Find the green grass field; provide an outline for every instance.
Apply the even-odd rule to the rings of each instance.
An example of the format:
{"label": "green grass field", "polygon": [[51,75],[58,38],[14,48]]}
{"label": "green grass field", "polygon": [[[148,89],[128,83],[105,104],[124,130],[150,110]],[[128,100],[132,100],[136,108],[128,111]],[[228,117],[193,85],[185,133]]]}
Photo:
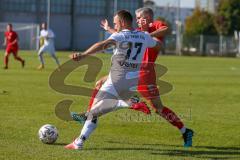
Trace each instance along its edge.
{"label": "green grass field", "polygon": [[[174,90],[162,97],[163,102],[181,116],[186,125],[195,130],[194,147],[187,149],[182,147],[182,141],[180,132],[165,121],[153,114],[149,117],[130,110],[122,110],[112,113],[100,118],[98,127],[94,133],[86,143],[83,151],[72,151],[64,149],[64,145],[70,143],[74,138],[78,136],[82,126],[74,122],[69,122],[63,121],[57,118],[54,111],[55,105],[63,99],[68,99],[75,100],[70,110],[75,111],[85,111],[89,98],[79,96],[65,95],[52,90],[49,86],[48,80],[50,75],[56,66],[53,60],[46,54],[46,69],[41,71],[35,70],[39,63],[35,52],[21,52],[20,55],[26,59],[26,68],[22,69],[19,62],[15,61],[11,57],[8,71],[0,68],[0,159],[6,160],[31,159],[37,160],[48,159],[66,159],[73,160],[77,159],[96,160],[108,160],[112,159],[117,160],[156,160],[160,159],[165,160],[172,159],[176,160],[209,159],[221,159],[225,160],[232,159],[240,159],[240,59],[230,58],[183,57],[167,56],[163,56],[159,57],[157,62],[167,67],[169,71],[161,78],[174,86]],[[43,125],[49,123],[55,125],[58,129],[60,135],[57,141],[54,145],[46,145],[40,142],[37,135],[39,128]],[[82,80],[85,67],[74,72],[68,77],[67,82],[76,85],[94,86],[94,82],[88,84]],[[99,76],[107,74],[110,64],[110,55],[99,54],[99,56],[104,62],[103,70]],[[61,63],[68,60],[66,52],[58,52]],[[0,57],[1,59],[0,66],[3,67],[3,51],[1,51]]]}

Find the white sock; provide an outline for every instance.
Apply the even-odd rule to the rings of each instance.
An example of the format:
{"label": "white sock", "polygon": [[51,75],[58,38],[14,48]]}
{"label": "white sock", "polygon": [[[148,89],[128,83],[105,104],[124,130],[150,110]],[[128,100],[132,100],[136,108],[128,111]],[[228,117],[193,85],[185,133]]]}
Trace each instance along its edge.
{"label": "white sock", "polygon": [[84,144],[83,143],[90,135],[95,129],[97,126],[97,122],[95,123],[91,121],[93,120],[87,120],[84,125],[81,131],[81,133],[79,137],[75,140],[75,143],[80,146]]}
{"label": "white sock", "polygon": [[186,130],[185,126],[184,128],[183,126],[180,130],[181,133],[184,134]]}
{"label": "white sock", "polygon": [[131,107],[129,106],[131,105],[126,102],[127,101],[120,100],[119,99],[116,105],[116,109],[127,108]]}

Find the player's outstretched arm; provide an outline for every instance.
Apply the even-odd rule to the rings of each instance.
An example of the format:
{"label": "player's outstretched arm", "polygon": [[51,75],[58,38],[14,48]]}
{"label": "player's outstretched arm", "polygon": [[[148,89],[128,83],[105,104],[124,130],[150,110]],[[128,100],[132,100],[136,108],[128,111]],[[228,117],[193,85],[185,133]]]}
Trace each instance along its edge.
{"label": "player's outstretched arm", "polygon": [[170,30],[168,26],[164,26],[151,33],[149,34],[153,37],[157,37],[155,38],[162,37],[163,37],[167,35],[168,33],[169,35]]}
{"label": "player's outstretched arm", "polygon": [[116,30],[110,27],[107,19],[105,19],[101,21],[101,25],[100,26],[106,31],[110,33],[111,33],[111,34],[116,32]]}
{"label": "player's outstretched arm", "polygon": [[74,53],[70,55],[70,58],[76,61],[78,61],[84,58],[88,55],[90,55],[101,51],[108,48],[109,47],[113,45],[116,45],[116,41],[111,39],[108,39],[100,42],[98,42],[91,46],[91,47],[81,54],[79,53]]}

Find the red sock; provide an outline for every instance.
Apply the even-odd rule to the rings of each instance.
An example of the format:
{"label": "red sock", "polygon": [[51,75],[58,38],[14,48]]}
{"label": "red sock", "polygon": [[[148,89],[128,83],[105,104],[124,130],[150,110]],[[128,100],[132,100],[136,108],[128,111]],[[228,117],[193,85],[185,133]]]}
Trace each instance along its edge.
{"label": "red sock", "polygon": [[166,107],[163,107],[163,108],[160,115],[164,118],[170,123],[174,126],[178,128],[178,129],[182,129],[180,128],[184,127],[184,125],[178,116],[170,109]]}
{"label": "red sock", "polygon": [[8,66],[8,56],[5,56],[4,58],[4,62],[5,66]]}

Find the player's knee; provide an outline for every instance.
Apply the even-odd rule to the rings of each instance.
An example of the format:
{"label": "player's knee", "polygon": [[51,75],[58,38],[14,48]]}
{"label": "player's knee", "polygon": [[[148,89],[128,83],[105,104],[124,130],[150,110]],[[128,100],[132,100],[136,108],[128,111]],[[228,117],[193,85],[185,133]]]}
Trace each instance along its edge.
{"label": "player's knee", "polygon": [[94,123],[97,123],[97,115],[96,117],[95,113],[89,112],[86,113],[87,120],[88,120]]}
{"label": "player's knee", "polygon": [[43,52],[38,52],[38,55],[39,57],[42,56]]}
{"label": "player's knee", "polygon": [[103,83],[103,82],[104,81],[100,80],[98,81],[97,81],[95,85],[95,89],[99,90],[101,87]]}
{"label": "player's knee", "polygon": [[162,110],[164,106],[163,105],[159,99],[158,98],[156,99],[151,99],[150,101],[153,108],[155,109],[156,113],[161,113]]}
{"label": "player's knee", "polygon": [[95,85],[95,89],[99,90],[101,87],[101,85],[96,83]]}

